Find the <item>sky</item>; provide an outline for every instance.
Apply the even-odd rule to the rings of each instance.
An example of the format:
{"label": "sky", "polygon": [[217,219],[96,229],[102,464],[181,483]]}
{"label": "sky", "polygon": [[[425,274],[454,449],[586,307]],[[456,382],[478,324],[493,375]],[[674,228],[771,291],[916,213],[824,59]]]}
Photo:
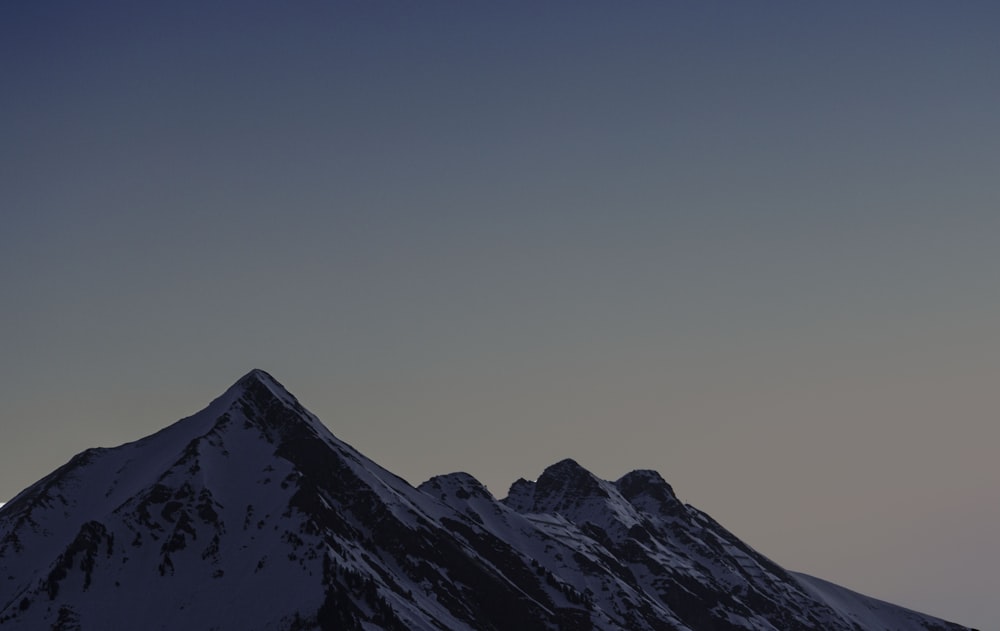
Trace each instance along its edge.
{"label": "sky", "polygon": [[640,467],[659,470],[681,496],[783,566],[966,625],[1000,629],[994,601],[1000,554],[1000,426],[995,419],[1000,360],[1000,123],[999,5],[988,2],[316,2],[14,2],[0,4],[0,402],[0,502],[11,497],[85,448],[133,441],[198,410],[253,367],[271,372],[342,439],[415,485],[434,475],[464,469],[502,498],[510,484],[568,456],[608,480]]}

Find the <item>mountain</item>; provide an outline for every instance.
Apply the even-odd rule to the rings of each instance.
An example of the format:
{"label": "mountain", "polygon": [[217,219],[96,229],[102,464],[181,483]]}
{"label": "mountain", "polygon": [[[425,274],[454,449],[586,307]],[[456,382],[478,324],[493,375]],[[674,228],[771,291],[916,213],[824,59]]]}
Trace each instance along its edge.
{"label": "mountain", "polygon": [[613,482],[599,479],[571,459],[551,465],[536,481],[518,480],[500,501],[472,476],[461,472],[435,477],[415,488],[339,440],[270,375],[254,369],[203,410],[141,440],[111,449],[87,449],[0,508],[0,628],[15,630],[168,629],[261,630],[361,629],[420,630],[701,630],[954,631],[966,628],[870,598],[815,578],[788,572],[750,548],[704,513],[679,501],[669,484],[655,471],[636,470]]}

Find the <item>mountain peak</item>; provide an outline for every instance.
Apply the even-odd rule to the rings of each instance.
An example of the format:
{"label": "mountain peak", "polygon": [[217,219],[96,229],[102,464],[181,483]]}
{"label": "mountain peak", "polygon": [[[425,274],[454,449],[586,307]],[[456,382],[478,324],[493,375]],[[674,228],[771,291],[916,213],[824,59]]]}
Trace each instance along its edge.
{"label": "mountain peak", "polygon": [[587,498],[598,497],[607,499],[608,493],[598,478],[571,458],[566,458],[547,467],[536,481],[529,481],[522,478],[513,483],[504,502],[508,507],[520,512],[556,512]]}
{"label": "mountain peak", "polygon": [[672,496],[674,495],[672,488],[657,471],[646,469],[638,469],[630,472],[618,479],[615,483],[624,496],[628,498],[637,493],[654,489],[665,491]]}
{"label": "mountain peak", "polygon": [[565,458],[546,468],[543,474],[550,473],[570,473],[580,471],[590,473],[584,468],[578,462],[571,458]]}
{"label": "mountain peak", "polygon": [[596,491],[600,488],[599,481],[596,476],[572,459],[566,458],[546,468],[538,479],[537,483],[539,490],[556,486],[561,487],[572,487],[581,491],[588,490]]}
{"label": "mountain peak", "polygon": [[264,370],[255,367],[239,379],[237,383],[244,384],[255,382],[259,383],[280,385],[274,377]]}
{"label": "mountain peak", "polygon": [[492,496],[486,487],[478,480],[470,474],[463,472],[456,472],[449,474],[434,476],[417,487],[420,491],[444,501],[451,495],[464,500],[474,497],[486,498],[492,500]]}
{"label": "mountain peak", "polygon": [[277,398],[288,401],[295,401],[295,399],[281,383],[271,375],[263,370],[255,368],[250,371],[240,378],[229,390],[232,391],[245,392],[249,390],[264,388]]}
{"label": "mountain peak", "polygon": [[660,513],[672,513],[677,511],[682,505],[676,496],[672,488],[659,473],[653,470],[633,470],[613,483],[624,498],[641,510],[649,510]]}
{"label": "mountain peak", "polygon": [[509,489],[507,497],[502,500],[505,505],[518,512],[527,513],[532,512],[534,507],[534,500],[535,482],[527,480],[523,478],[520,478],[513,483]]}
{"label": "mountain peak", "polygon": [[266,371],[255,368],[247,373],[229,388],[220,398],[227,408],[235,408],[251,423],[259,426],[273,443],[286,436],[296,428],[308,427],[311,434],[320,434],[328,432],[319,420],[314,416],[276,379]]}
{"label": "mountain peak", "polygon": [[805,576],[791,575],[748,547],[706,515],[679,503],[668,485],[656,471],[636,470],[613,482],[600,479],[570,458],[547,467],[535,483],[519,478],[501,504],[475,477],[463,472],[434,477],[416,489],[338,439],[270,374],[255,368],[203,410],[139,441],[108,449],[87,450],[19,495],[0,511],[0,626],[5,630],[105,628],[215,628],[221,631],[304,630],[484,629],[680,629],[870,631],[969,631]]}
{"label": "mountain peak", "polygon": [[[526,495],[529,490],[531,495],[531,512],[561,512],[592,498],[606,499],[610,496],[601,481],[589,471],[580,465],[574,460],[567,458],[546,468],[536,482],[529,487],[523,484],[517,495]],[[516,504],[526,505],[528,497],[518,497]],[[510,498],[515,494],[513,486]]]}

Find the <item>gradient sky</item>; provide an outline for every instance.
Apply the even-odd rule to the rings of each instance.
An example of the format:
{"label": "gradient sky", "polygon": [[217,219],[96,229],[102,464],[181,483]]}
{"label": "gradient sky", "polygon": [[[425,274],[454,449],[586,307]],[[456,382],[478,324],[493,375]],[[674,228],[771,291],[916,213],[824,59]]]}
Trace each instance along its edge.
{"label": "gradient sky", "polygon": [[611,480],[637,467],[658,469],[680,494],[777,562],[888,600],[983,629],[1000,627],[994,599],[1000,556],[1000,426],[996,419],[1000,355],[1000,37],[1000,5],[990,2],[711,2],[81,3],[14,0],[0,4],[0,402],[0,500],[7,499],[85,448],[136,439],[196,411],[254,366],[272,372],[340,437],[414,483],[447,471],[468,470],[502,498],[509,484],[567,456]]}

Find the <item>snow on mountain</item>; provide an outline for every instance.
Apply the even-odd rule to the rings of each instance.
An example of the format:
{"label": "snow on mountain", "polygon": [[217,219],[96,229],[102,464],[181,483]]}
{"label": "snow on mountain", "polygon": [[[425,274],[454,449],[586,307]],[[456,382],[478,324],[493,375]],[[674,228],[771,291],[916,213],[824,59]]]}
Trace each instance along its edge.
{"label": "snow on mountain", "polygon": [[407,629],[852,630],[956,630],[964,628],[878,601],[814,578],[787,572],[747,546],[706,515],[680,501],[656,471],[634,471],[613,482],[601,480],[570,459],[552,465],[534,482],[519,479],[502,501],[466,472],[437,476],[415,488],[339,440],[270,375],[254,369],[202,411],[144,439],[112,449],[88,449],[14,498],[0,513],[0,626],[12,629],[196,628],[213,629]]}

